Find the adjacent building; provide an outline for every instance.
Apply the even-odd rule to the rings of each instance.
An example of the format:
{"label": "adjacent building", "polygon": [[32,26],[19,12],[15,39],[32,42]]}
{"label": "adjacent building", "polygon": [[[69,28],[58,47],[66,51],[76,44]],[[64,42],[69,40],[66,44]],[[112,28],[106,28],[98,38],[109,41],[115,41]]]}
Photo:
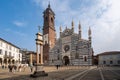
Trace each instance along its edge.
{"label": "adjacent building", "polygon": [[22,64],[24,64],[28,63],[28,59],[27,61],[28,55],[27,57],[28,53],[27,49],[20,49],[20,53],[22,54]]}
{"label": "adjacent building", "polygon": [[112,51],[110,52],[106,52],[99,54],[98,53],[98,58],[99,60],[98,61],[99,65],[113,65],[120,66],[120,51]]}
{"label": "adjacent building", "polygon": [[[36,52],[33,51],[30,51],[26,49],[21,49],[20,51],[21,51],[22,54],[22,64],[35,65],[36,64],[36,58],[37,58]],[[40,54],[39,54],[39,58],[40,58]],[[39,61],[39,62],[41,62]],[[40,59],[39,59],[40,60]]]}
{"label": "adjacent building", "polygon": [[22,54],[20,52],[20,48],[9,42],[1,38],[0,39],[0,65],[6,65],[7,67],[8,64],[12,64],[21,63],[22,59]]}
{"label": "adjacent building", "polygon": [[[37,56],[36,52],[32,51],[28,51],[26,56],[27,58],[26,57],[27,61],[27,64],[31,65],[35,65],[37,61],[36,60]],[[39,60],[39,62],[40,62],[40,61]]]}

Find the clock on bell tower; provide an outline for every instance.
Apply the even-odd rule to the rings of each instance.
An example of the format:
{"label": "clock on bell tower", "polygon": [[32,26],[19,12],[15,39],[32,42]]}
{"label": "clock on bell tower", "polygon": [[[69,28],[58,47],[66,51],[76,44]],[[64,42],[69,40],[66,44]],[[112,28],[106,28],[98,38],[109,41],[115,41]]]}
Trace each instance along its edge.
{"label": "clock on bell tower", "polygon": [[43,13],[44,22],[43,25],[43,41],[44,39],[43,43],[44,41],[43,50],[43,55],[44,63],[48,62],[49,58],[49,49],[53,47],[54,47],[55,43],[55,40],[56,36],[54,24],[56,23],[54,23],[55,17],[55,15],[50,6],[50,4],[48,4],[48,6],[44,12]]}

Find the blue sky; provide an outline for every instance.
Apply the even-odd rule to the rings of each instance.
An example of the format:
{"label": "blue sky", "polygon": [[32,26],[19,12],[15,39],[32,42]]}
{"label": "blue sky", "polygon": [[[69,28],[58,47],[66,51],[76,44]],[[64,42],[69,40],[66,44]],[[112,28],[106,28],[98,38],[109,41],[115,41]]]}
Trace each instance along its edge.
{"label": "blue sky", "polygon": [[50,1],[51,7],[55,13],[55,27],[57,32],[57,37],[59,37],[59,26],[62,26],[63,29],[63,31],[66,26],[70,28],[71,28],[71,22],[73,19],[75,26],[75,32],[78,33],[78,25],[79,21],[80,21],[82,28],[82,37],[85,39],[89,38],[88,37],[88,30],[89,26],[91,27],[92,31],[92,45],[94,49],[95,54],[96,54],[107,51],[116,51],[114,50],[120,51],[120,37],[119,33],[120,29],[120,4],[119,6],[120,0],[4,0],[0,0],[0,37],[12,43],[21,48],[26,48],[26,49],[35,51],[35,42],[36,34],[38,30],[38,25],[43,26],[43,11],[47,8],[49,1]]}

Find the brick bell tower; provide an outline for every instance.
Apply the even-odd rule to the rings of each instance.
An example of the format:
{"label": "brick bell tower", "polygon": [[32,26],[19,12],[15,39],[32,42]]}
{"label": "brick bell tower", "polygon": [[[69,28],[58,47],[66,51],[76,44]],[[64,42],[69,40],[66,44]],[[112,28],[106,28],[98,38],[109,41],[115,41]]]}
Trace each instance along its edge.
{"label": "brick bell tower", "polygon": [[55,15],[50,6],[50,3],[49,3],[47,8],[46,9],[43,13],[44,22],[43,23],[43,37],[44,41],[42,42],[44,42],[43,49],[43,59],[44,63],[47,63],[49,59],[49,52],[50,48],[51,48],[55,45],[56,37],[55,29],[54,24],[55,24],[54,19],[55,21]]}

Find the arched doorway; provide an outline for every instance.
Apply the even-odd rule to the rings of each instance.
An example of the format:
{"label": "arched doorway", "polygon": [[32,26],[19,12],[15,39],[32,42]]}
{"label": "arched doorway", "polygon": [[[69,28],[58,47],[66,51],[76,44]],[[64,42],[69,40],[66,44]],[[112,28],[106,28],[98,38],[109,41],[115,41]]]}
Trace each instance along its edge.
{"label": "arched doorway", "polygon": [[68,56],[64,56],[63,58],[64,62],[64,65],[69,65],[69,57]]}
{"label": "arched doorway", "polygon": [[7,59],[4,59],[4,63],[7,64]]}
{"label": "arched doorway", "polygon": [[9,64],[11,64],[11,60],[9,58],[8,63]]}
{"label": "arched doorway", "polygon": [[2,66],[2,58],[0,58],[0,63]]}
{"label": "arched doorway", "polygon": [[12,60],[12,64],[15,64],[15,60]]}

